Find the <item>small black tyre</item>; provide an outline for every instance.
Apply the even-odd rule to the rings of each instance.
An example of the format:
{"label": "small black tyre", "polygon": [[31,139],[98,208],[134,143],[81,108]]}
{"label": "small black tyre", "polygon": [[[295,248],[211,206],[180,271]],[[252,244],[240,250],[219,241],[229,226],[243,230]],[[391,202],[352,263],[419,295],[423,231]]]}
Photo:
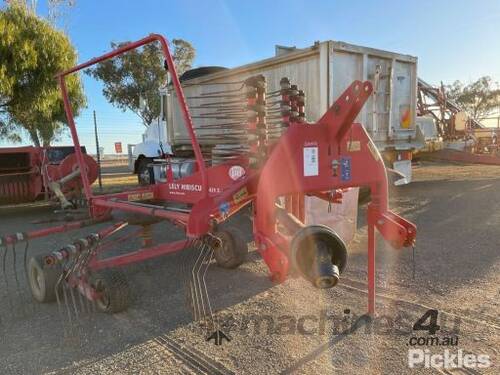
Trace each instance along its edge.
{"label": "small black tyre", "polygon": [[219,230],[214,235],[219,239],[214,242],[214,255],[217,265],[223,268],[229,269],[233,269],[245,262],[248,251],[248,247],[241,232],[235,228],[231,228],[229,229]]}
{"label": "small black tyre", "polygon": [[152,163],[152,160],[148,158],[144,158],[139,161],[137,169],[137,173],[138,181],[139,185],[144,185],[142,186],[154,184],[154,175],[153,168],[148,165]]}
{"label": "small black tyre", "polygon": [[91,276],[90,283],[95,289],[97,292],[102,293],[102,297],[96,301],[96,306],[99,311],[112,314],[124,311],[129,306],[130,298],[130,289],[125,274],[121,271],[117,269],[106,269]]}
{"label": "small black tyre", "polygon": [[358,203],[359,205],[363,205],[370,202],[371,200],[371,191],[369,187],[361,187],[359,188],[358,199]]}
{"label": "small black tyre", "polygon": [[44,266],[43,256],[36,256],[29,259],[27,266],[27,273],[29,285],[33,298],[40,303],[45,303],[54,302],[56,299],[56,286],[61,276],[62,272],[61,267],[57,265],[49,266]]}

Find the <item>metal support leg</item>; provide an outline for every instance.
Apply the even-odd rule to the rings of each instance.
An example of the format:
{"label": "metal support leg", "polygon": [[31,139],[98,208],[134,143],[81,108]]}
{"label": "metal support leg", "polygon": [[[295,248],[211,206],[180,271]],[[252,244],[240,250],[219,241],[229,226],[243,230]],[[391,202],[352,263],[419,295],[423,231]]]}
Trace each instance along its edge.
{"label": "metal support leg", "polygon": [[375,316],[375,249],[375,229],[374,224],[370,223],[368,225],[368,314],[373,317]]}

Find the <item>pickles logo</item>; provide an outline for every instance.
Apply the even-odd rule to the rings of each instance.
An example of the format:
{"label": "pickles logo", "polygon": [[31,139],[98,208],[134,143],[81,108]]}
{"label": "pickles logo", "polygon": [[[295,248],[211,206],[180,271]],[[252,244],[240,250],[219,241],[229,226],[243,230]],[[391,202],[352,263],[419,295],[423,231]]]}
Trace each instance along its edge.
{"label": "pickles logo", "polygon": [[469,353],[465,354],[460,348],[457,352],[453,352],[447,349],[441,354],[440,353],[436,354],[431,353],[429,349],[410,349],[408,352],[408,364],[410,368],[422,367],[427,368],[443,368],[447,369],[460,368],[487,368],[491,366],[491,362],[490,357],[486,354],[481,354],[477,355]]}
{"label": "pickles logo", "polygon": [[245,169],[242,167],[238,165],[235,165],[230,168],[228,172],[230,178],[234,181],[238,180],[241,177],[245,175]]}

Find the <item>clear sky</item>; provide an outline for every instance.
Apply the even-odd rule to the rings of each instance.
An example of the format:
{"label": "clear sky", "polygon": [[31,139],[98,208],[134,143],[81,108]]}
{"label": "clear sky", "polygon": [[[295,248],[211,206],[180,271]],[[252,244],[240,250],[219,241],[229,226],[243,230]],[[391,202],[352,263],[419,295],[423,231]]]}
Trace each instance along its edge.
{"label": "clear sky", "polygon": [[[458,79],[466,82],[488,74],[500,81],[500,0],[429,0],[397,1],[393,0],[365,1],[349,0],[314,1],[288,0],[284,1],[188,0],[143,0],[139,1],[107,0],[76,0],[76,6],[70,10],[64,22],[71,39],[78,51],[80,62],[108,51],[110,42],[138,39],[152,32],[164,34],[168,38],[182,38],[191,42],[196,49],[195,66],[218,65],[232,67],[272,56],[275,44],[307,47],[317,40],[336,40],[418,56],[418,76],[431,83],[449,83]],[[84,142],[92,151],[95,145],[92,135],[91,111],[96,109],[106,154],[112,151],[112,142],[138,143],[143,128],[138,118],[116,110],[102,98],[99,85],[85,77],[84,84],[90,105],[77,122]],[[39,0],[39,13],[46,13],[45,0]]]}

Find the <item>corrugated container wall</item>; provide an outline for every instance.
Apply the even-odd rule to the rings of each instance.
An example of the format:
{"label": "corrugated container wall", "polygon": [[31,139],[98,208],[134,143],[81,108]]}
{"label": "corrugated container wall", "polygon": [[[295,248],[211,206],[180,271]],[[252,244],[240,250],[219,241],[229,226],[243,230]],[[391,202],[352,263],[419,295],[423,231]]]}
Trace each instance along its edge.
{"label": "corrugated container wall", "polygon": [[[221,83],[242,81],[250,76],[262,74],[266,77],[269,92],[278,90],[281,78],[286,77],[306,93],[306,116],[309,123],[318,120],[339,95],[355,80],[370,80],[374,86],[374,93],[365,105],[357,120],[363,124],[380,150],[409,150],[421,147],[415,139],[417,76],[417,58],[410,56],[348,44],[341,42],[328,41],[316,44],[309,48],[299,49],[268,59],[194,79],[185,82],[185,93],[188,98],[209,92],[235,89],[236,84],[221,85]],[[167,100],[166,116],[169,142],[175,147],[190,145],[183,121],[174,96],[171,92]],[[214,124],[213,120],[199,119],[195,118],[194,122],[197,129],[198,138],[203,147],[224,143],[223,130],[203,129],[207,122]],[[204,100],[188,99],[188,104],[192,106],[200,105]],[[196,115],[197,111],[193,109],[192,114]],[[209,83],[220,83],[213,86]]]}

